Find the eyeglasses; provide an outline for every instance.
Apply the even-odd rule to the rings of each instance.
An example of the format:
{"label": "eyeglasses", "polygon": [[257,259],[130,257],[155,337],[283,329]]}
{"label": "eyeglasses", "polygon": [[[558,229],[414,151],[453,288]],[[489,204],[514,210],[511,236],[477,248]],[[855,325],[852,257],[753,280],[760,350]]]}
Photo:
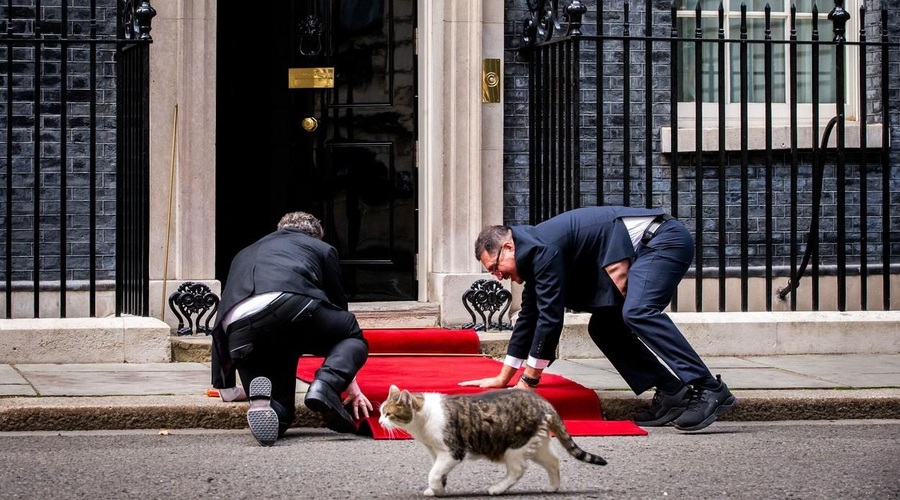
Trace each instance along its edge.
{"label": "eyeglasses", "polygon": [[502,245],[497,254],[497,256],[494,264],[487,268],[488,272],[493,275],[497,273],[498,272],[499,262],[500,258],[501,258],[504,247]]}

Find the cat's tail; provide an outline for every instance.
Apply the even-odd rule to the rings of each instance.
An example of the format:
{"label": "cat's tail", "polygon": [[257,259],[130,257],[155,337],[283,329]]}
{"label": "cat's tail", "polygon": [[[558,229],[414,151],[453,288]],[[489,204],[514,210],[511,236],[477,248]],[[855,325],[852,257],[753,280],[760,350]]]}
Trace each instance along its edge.
{"label": "cat's tail", "polygon": [[587,452],[579,447],[568,432],[564,424],[558,414],[554,411],[551,415],[548,415],[549,427],[556,436],[559,442],[570,455],[576,459],[588,463],[598,465],[606,465],[607,461],[600,456]]}

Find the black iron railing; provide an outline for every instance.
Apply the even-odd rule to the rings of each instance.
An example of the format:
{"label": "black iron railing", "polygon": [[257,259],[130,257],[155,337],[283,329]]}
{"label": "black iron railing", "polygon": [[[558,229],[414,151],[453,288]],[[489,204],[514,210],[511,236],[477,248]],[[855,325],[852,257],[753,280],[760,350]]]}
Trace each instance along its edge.
{"label": "black iron railing", "polygon": [[[0,133],[3,149],[2,168],[0,243],[4,248],[0,254],[5,317],[68,316],[69,292],[87,292],[86,316],[97,316],[97,292],[115,287],[116,314],[148,315],[148,219],[149,123],[148,104],[150,22],[155,13],[149,2],[120,1],[58,2],[50,4],[6,1],[0,8],[0,76],[6,85],[0,91]],[[31,301],[29,315],[23,300]]]}
{"label": "black iron railing", "polygon": [[[690,227],[697,244],[694,268],[696,310],[703,311],[703,278],[717,279],[719,310],[726,310],[726,279],[740,278],[740,310],[748,310],[751,278],[765,279],[766,310],[773,310],[773,300],[790,299],[790,309],[798,308],[794,291],[803,276],[812,283],[812,309],[820,309],[820,276],[835,275],[837,310],[847,310],[848,275],[859,276],[859,309],[891,309],[891,275],[900,271],[893,258],[900,246],[897,215],[891,213],[892,184],[900,152],[891,146],[890,124],[900,108],[888,98],[900,85],[887,69],[897,61],[900,44],[888,36],[887,11],[870,12],[861,4],[856,36],[848,40],[847,23],[851,16],[837,0],[825,23],[835,36],[819,38],[820,12],[799,13],[792,7],[775,22],[770,7],[748,16],[747,5],[708,12],[676,0],[666,11],[656,8],[657,2],[598,2],[589,9],[577,1],[531,1],[520,53],[527,61],[529,81],[528,148],[530,223],[536,223],[568,209],[595,204],[663,206]],[[870,290],[867,277],[881,275],[879,290]],[[876,307],[868,298],[873,291],[882,300]],[[853,107],[851,137],[846,105]],[[854,69],[846,65],[850,55],[859,63]]]}

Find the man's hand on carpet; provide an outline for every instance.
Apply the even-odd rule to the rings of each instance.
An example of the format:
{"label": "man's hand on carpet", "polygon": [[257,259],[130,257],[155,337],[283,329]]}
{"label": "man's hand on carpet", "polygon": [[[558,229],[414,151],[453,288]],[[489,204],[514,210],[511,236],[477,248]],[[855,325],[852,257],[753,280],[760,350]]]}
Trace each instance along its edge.
{"label": "man's hand on carpet", "polygon": [[355,419],[367,418],[373,410],[373,406],[366,396],[362,393],[356,380],[354,377],[347,389],[347,393],[348,395],[343,402],[345,407],[349,405],[352,409],[352,412]]}
{"label": "man's hand on carpet", "polygon": [[349,405],[352,409],[352,413],[355,419],[365,418],[369,417],[371,411],[373,411],[373,407],[369,400],[361,393],[356,397],[349,396],[345,399],[344,404],[345,406]]}
{"label": "man's hand on carpet", "polygon": [[482,388],[501,388],[506,387],[506,380],[498,376],[494,377],[459,382],[458,386],[474,386]]}

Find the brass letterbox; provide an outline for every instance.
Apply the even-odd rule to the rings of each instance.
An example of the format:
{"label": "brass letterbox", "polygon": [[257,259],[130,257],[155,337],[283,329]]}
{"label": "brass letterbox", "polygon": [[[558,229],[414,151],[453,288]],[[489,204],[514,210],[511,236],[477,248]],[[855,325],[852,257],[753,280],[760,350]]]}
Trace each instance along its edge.
{"label": "brass letterbox", "polygon": [[315,68],[289,68],[288,85],[289,89],[316,88],[334,88],[334,67],[317,67]]}

